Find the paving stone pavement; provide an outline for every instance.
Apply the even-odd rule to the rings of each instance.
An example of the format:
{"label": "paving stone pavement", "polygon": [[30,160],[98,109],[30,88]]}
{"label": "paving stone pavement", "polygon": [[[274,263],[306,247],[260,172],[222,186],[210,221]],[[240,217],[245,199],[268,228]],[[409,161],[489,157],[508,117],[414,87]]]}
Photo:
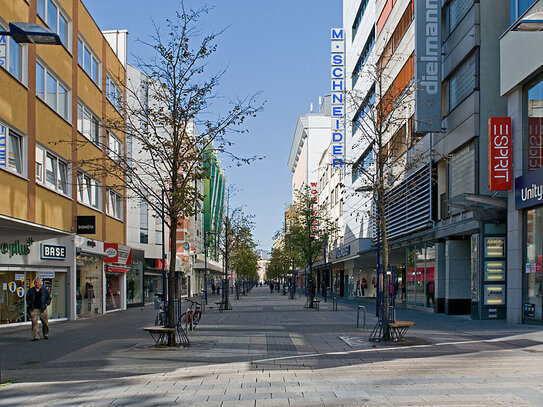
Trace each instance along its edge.
{"label": "paving stone pavement", "polygon": [[514,326],[498,321],[472,321],[467,318],[438,315],[416,310],[398,309],[398,319],[415,321],[405,344],[373,344],[362,340],[359,346],[352,347],[339,337],[368,337],[376,318],[368,315],[368,330],[356,329],[356,304],[340,302],[337,313],[330,302],[321,302],[321,310],[304,309],[304,298],[292,300],[278,293],[271,294],[267,288],[257,288],[233,303],[233,310],[219,313],[216,309],[206,312],[198,328],[189,334],[193,346],[176,350],[154,348],[152,339],[141,328],[153,324],[155,311],[152,306],[111,313],[101,317],[52,324],[49,341],[31,342],[30,328],[0,328],[0,366],[3,381],[12,382],[0,387],[0,406],[236,406],[543,406],[543,327]]}

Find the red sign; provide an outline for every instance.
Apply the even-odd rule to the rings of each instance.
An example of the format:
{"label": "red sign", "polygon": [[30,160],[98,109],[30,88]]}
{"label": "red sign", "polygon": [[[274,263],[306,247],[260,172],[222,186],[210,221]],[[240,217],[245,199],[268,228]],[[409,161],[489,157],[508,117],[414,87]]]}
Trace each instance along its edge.
{"label": "red sign", "polygon": [[510,190],[512,185],[512,130],[510,117],[491,117],[488,122],[489,134],[489,190],[497,191],[500,190]]}
{"label": "red sign", "polygon": [[104,249],[106,256],[103,262],[110,263],[116,263],[124,265],[128,265],[131,264],[131,252],[130,248],[126,246],[113,243],[104,242]]}

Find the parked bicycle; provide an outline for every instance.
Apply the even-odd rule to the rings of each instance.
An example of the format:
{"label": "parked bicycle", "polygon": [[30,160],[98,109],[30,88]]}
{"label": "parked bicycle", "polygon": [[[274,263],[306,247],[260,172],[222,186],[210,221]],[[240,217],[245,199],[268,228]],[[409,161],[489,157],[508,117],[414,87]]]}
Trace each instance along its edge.
{"label": "parked bicycle", "polygon": [[195,301],[188,299],[187,300],[190,304],[189,308],[181,315],[180,319],[180,323],[185,326],[189,326],[192,331],[198,324],[201,318],[202,313],[201,308],[201,304]]}
{"label": "parked bicycle", "polygon": [[25,320],[25,301],[22,299],[17,301],[12,305],[9,308],[12,312],[10,316],[8,318],[9,323],[13,323],[24,322]]}
{"label": "parked bicycle", "polygon": [[155,298],[155,309],[159,310],[156,316],[155,321],[155,326],[165,326],[166,324],[166,313],[163,299],[163,295],[158,293],[154,295],[158,298]]}

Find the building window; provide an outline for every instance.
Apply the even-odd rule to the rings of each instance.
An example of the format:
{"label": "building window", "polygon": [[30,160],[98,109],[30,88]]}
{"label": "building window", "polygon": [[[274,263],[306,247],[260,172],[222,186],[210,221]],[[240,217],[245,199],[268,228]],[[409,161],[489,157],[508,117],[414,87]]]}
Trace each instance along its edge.
{"label": "building window", "polygon": [[364,119],[369,110],[373,108],[375,104],[375,89],[373,85],[366,95],[363,102],[360,105],[352,120],[352,134],[354,135],[361,126],[362,124],[362,119]]}
{"label": "building window", "polygon": [[155,244],[158,245],[162,245],[162,228],[163,226],[161,217],[155,214],[154,219],[155,217]]}
{"label": "building window", "polygon": [[121,111],[123,107],[123,95],[120,87],[108,74],[106,77],[106,92],[107,98],[115,108],[119,111]]}
{"label": "building window", "polygon": [[449,197],[453,198],[465,193],[475,193],[475,148],[472,142],[455,152],[450,159],[449,166]]}
{"label": "building window", "polygon": [[77,112],[77,128],[79,132],[89,140],[96,144],[100,144],[100,122],[97,116],[92,113],[88,108],[81,103],[78,103]]}
{"label": "building window", "polygon": [[66,85],[62,84],[55,74],[39,62],[36,62],[36,94],[41,99],[50,107],[64,118],[65,120],[69,120],[70,100],[69,96],[70,91]]}
{"label": "building window", "polygon": [[106,214],[122,221],[122,204],[123,200],[122,196],[115,191],[111,188],[107,188],[106,207]]}
{"label": "building window", "polygon": [[361,72],[372,50],[375,43],[375,31],[373,28],[360,55],[356,65],[353,71],[352,78],[352,87],[354,88],[357,82]]}
{"label": "building window", "polygon": [[352,181],[353,183],[361,177],[365,172],[366,174],[368,170],[373,163],[375,158],[375,154],[373,149],[373,145],[370,145],[355,163],[352,169]]}
{"label": "building window", "polygon": [[86,174],[78,171],[77,181],[78,197],[78,202],[92,207],[99,210],[101,209],[101,186],[100,182]]}
{"label": "building window", "polygon": [[70,35],[71,31],[70,26],[70,21],[66,14],[57,3],[52,0],[37,0],[37,12],[40,17],[49,27],[53,31],[58,34],[64,46],[69,49],[70,47]]}
{"label": "building window", "polygon": [[369,2],[369,0],[362,0],[360,4],[352,26],[352,39],[354,40],[355,37],[362,21],[363,16]]}
{"label": "building window", "polygon": [[445,8],[445,26],[444,35],[449,35],[456,27],[465,16],[474,4],[474,0],[451,0]]}
{"label": "building window", "polygon": [[148,204],[146,200],[141,198],[140,203],[140,243],[144,243],[147,244],[148,242]]}
{"label": "building window", "polygon": [[24,158],[23,154],[24,148],[24,138],[19,134],[8,127],[0,123],[0,168],[6,169],[21,175],[24,175],[24,164],[23,160]]}
{"label": "building window", "polygon": [[123,150],[122,143],[110,130],[107,133],[108,140],[107,145],[107,153],[110,158],[116,161],[120,161],[123,156]]}
{"label": "building window", "polygon": [[[24,82],[24,65],[25,67],[24,55],[25,55],[23,46],[15,42],[13,38],[1,34],[0,39],[0,67],[4,68],[20,81]],[[0,25],[0,30],[5,30],[6,28],[2,25]]]}
{"label": "building window", "polygon": [[80,37],[78,40],[78,63],[89,76],[95,83],[96,85],[100,87],[101,72],[101,63],[96,55],[84,40]]}
{"label": "building window", "polygon": [[470,95],[475,89],[477,83],[476,72],[475,55],[471,55],[453,74],[450,78],[448,83],[449,107],[449,112],[451,111]]}
{"label": "building window", "polygon": [[524,14],[537,0],[510,0],[510,9],[511,25]]}
{"label": "building window", "polygon": [[36,182],[62,193],[68,196],[68,163],[53,153],[48,151],[44,148],[40,146],[36,146]]}

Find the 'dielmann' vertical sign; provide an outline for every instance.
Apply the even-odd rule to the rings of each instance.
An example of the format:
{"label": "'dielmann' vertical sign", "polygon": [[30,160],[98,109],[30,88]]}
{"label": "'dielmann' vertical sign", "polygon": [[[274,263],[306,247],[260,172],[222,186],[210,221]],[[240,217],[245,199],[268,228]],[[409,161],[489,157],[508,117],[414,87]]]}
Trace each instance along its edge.
{"label": "'dielmann' vertical sign", "polygon": [[442,0],[415,0],[415,132],[441,132],[441,4]]}
{"label": "'dielmann' vertical sign", "polygon": [[344,32],[342,28],[331,28],[331,115],[332,121],[331,125],[332,145],[332,167],[343,167],[344,149],[344,141],[345,91],[345,59]]}

